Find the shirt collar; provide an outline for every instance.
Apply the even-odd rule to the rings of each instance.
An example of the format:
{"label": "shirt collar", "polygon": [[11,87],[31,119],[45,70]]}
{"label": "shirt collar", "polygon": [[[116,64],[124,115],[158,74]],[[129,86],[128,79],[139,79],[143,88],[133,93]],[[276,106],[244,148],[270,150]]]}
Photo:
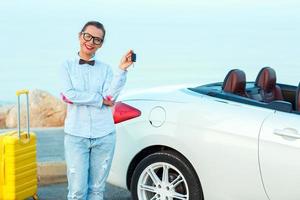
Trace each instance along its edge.
{"label": "shirt collar", "polygon": [[[95,56],[96,58],[95,54],[87,61],[95,60]],[[76,57],[78,61],[82,58],[79,56],[79,52],[78,52]]]}

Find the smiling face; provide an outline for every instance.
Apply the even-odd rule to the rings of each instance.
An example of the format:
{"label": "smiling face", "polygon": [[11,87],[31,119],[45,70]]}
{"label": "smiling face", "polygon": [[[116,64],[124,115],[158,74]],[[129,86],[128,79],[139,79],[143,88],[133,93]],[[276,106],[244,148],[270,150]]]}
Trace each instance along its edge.
{"label": "smiling face", "polygon": [[82,56],[91,58],[95,53],[102,45],[102,43],[104,35],[103,31],[95,26],[91,25],[88,25],[83,32],[79,33],[80,49],[80,55]]}

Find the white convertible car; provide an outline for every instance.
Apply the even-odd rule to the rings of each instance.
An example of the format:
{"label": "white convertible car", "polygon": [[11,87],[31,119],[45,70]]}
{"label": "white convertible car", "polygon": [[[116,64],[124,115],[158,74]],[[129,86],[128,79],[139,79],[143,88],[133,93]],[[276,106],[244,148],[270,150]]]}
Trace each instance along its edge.
{"label": "white convertible car", "polygon": [[244,72],[237,69],[230,71],[223,82],[210,84],[192,88],[185,88],[161,92],[150,92],[134,95],[120,100],[114,108],[114,118],[117,125],[117,142],[113,164],[108,182],[131,190],[133,200],[258,200],[300,200],[300,106],[299,87],[283,84],[277,84],[275,71],[267,66],[260,71],[255,82],[246,82]]}

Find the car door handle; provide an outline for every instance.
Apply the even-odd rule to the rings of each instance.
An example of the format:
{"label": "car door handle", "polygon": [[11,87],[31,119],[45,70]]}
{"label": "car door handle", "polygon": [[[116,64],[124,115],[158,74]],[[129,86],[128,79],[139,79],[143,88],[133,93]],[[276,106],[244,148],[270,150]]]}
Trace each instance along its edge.
{"label": "car door handle", "polygon": [[295,139],[300,139],[300,135],[296,129],[290,128],[286,128],[284,129],[275,129],[273,133],[276,135],[280,136],[287,137]]}

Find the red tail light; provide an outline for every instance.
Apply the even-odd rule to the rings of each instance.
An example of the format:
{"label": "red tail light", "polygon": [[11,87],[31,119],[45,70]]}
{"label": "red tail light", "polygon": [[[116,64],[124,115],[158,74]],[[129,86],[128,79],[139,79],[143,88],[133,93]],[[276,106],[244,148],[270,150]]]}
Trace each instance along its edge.
{"label": "red tail light", "polygon": [[116,102],[113,108],[113,114],[114,122],[115,124],[134,118],[139,117],[141,115],[141,111],[127,104],[120,102]]}

